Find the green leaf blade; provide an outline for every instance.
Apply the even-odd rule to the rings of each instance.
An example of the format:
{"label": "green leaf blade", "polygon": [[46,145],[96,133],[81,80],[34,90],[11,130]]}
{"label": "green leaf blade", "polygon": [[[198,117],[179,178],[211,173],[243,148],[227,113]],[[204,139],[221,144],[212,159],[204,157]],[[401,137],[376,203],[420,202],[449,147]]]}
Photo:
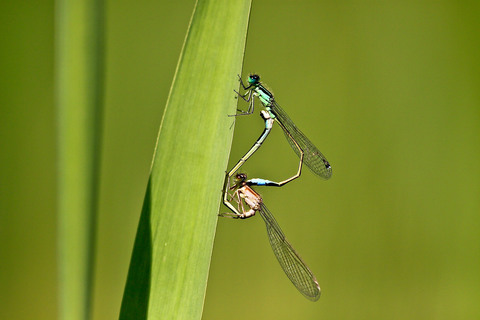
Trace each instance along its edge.
{"label": "green leaf blade", "polygon": [[[218,2],[214,1],[198,1],[191,22],[163,118],[154,158],[148,190],[145,200],[120,315],[122,319],[138,318],[140,313],[149,319],[200,319],[202,312],[219,206],[221,201],[221,189],[232,139],[234,118],[227,117],[235,112],[234,88],[238,87],[237,75],[241,70],[251,1]],[[139,287],[135,283],[145,283],[148,278],[150,285],[148,290]],[[143,261],[135,261],[135,257],[143,257]],[[134,310],[133,306],[141,306],[142,310]],[[138,250],[145,252],[139,255]]]}

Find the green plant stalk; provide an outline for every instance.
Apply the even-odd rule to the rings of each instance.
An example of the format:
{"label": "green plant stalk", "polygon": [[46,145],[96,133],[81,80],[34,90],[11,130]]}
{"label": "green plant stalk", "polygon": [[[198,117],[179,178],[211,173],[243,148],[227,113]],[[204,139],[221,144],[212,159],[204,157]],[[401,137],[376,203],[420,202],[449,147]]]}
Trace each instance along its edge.
{"label": "green plant stalk", "polygon": [[236,102],[233,91],[238,87],[237,74],[241,72],[251,1],[227,1],[199,0],[196,5],[178,64],[160,129],[149,181],[139,224],[120,315],[120,319],[201,319],[218,212],[221,201],[221,191],[233,135],[234,118],[227,116],[235,113]]}
{"label": "green plant stalk", "polygon": [[58,0],[56,4],[55,59],[55,77],[58,131],[57,171],[58,233],[59,303],[59,319],[89,319],[92,290],[93,249],[98,187],[99,151],[102,87],[103,2],[93,0]]}

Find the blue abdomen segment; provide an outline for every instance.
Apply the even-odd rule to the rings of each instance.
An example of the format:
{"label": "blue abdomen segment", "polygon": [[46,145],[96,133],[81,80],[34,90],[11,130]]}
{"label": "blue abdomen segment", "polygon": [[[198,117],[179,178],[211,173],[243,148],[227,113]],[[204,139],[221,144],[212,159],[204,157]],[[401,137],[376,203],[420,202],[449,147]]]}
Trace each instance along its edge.
{"label": "blue abdomen segment", "polygon": [[273,182],[268,180],[257,178],[252,179],[248,180],[249,185],[265,186],[273,183]]}

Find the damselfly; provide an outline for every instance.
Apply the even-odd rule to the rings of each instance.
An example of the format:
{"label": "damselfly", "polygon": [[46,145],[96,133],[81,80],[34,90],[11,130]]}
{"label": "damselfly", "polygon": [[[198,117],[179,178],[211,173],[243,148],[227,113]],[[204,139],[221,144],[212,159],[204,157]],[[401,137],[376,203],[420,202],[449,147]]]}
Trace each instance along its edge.
{"label": "damselfly", "polygon": [[300,158],[299,168],[296,174],[288,179],[280,182],[269,181],[271,186],[281,186],[299,177],[301,173],[302,164],[303,162],[318,176],[324,179],[329,179],[332,174],[332,168],[326,158],[310,140],[300,131],[282,108],[277,103],[272,93],[265,88],[260,81],[260,77],[255,74],[251,74],[248,78],[248,86],[245,86],[240,76],[239,77],[240,83],[243,89],[247,91],[243,94],[235,91],[242,99],[249,103],[248,110],[235,116],[252,114],[254,110],[254,101],[256,96],[265,108],[260,114],[265,121],[265,130],[256,142],[250,149],[227,174],[227,179],[234,175],[237,170],[256,152],[270,132],[274,122],[276,119],[284,133],[287,140],[295,152]]}
{"label": "damselfly", "polygon": [[[319,299],[321,291],[318,283],[314,275],[288,241],[274,217],[264,204],[261,196],[250,187],[252,185],[260,185],[264,184],[261,179],[246,180],[247,176],[243,173],[236,174],[236,184],[231,187],[227,182],[224,192],[224,203],[233,212],[220,214],[220,216],[234,218],[246,219],[254,215],[258,211],[265,222],[270,243],[274,253],[283,270],[287,276],[295,286],[304,296],[310,300],[315,301]],[[232,203],[232,201],[238,202],[236,208]]]}

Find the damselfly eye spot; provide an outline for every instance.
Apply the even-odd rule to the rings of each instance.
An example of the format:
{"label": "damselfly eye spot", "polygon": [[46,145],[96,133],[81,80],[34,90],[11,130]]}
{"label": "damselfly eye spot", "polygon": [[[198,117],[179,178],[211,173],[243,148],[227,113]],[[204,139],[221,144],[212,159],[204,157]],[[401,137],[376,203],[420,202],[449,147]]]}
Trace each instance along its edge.
{"label": "damselfly eye spot", "polygon": [[248,82],[251,84],[255,84],[259,82],[260,81],[260,77],[259,76],[255,74],[251,74],[248,79]]}
{"label": "damselfly eye spot", "polygon": [[248,176],[244,173],[240,173],[236,174],[236,179],[240,181],[245,181],[247,177]]}

